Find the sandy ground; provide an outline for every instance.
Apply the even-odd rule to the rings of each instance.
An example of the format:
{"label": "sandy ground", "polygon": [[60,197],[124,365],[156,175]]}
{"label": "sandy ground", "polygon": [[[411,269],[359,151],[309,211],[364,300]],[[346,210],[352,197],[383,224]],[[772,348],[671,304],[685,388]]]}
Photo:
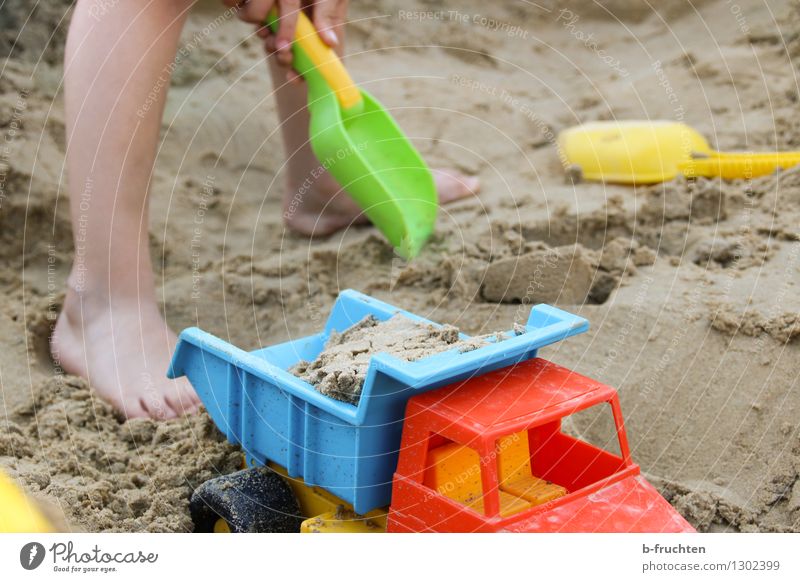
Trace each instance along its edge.
{"label": "sandy ground", "polygon": [[[218,3],[204,1],[192,15],[170,93],[152,196],[151,239],[166,316],[176,330],[194,324],[250,350],[319,330],[339,290],[349,286],[471,334],[509,328],[528,314],[521,301],[549,301],[590,319],[590,332],[544,350],[541,355],[619,388],[634,458],[678,510],[701,531],[790,531],[800,529],[800,395],[797,370],[800,329],[800,170],[747,182],[679,181],[649,188],[567,183],[552,141],[557,131],[583,121],[617,118],[661,118],[685,121],[703,132],[720,149],[800,148],[796,59],[800,57],[798,2],[753,0],[569,2],[567,14],[554,1],[493,3],[465,1],[439,16],[420,16],[412,11],[437,9],[439,2],[355,1],[350,13],[348,64],[354,77],[388,106],[433,167],[456,167],[482,177],[482,196],[442,210],[436,236],[417,261],[407,264],[368,226],[313,242],[287,232],[281,224],[282,154],[262,53],[246,27],[222,18]],[[204,417],[159,425],[147,421],[123,423],[78,380],[57,375],[45,346],[72,254],[63,171],[64,129],[59,57],[64,35],[26,26],[13,50],[4,36],[0,80],[0,381],[3,407],[0,422],[0,462],[36,496],[50,501],[79,529],[190,530],[186,497],[202,478],[235,469],[236,452],[223,443]],[[66,2],[53,2],[36,17],[62,21]]]}

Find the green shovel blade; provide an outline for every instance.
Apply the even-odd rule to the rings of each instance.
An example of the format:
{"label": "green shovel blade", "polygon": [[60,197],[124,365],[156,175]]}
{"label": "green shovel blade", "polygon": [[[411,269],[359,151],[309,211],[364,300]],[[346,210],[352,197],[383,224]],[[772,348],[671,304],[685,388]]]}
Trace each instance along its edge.
{"label": "green shovel blade", "polygon": [[327,94],[317,97],[314,90],[310,90],[309,108],[311,116],[310,135],[312,149],[322,164],[343,188],[358,204],[371,221],[386,237],[402,256],[409,258],[417,255],[433,231],[436,218],[438,203],[434,180],[428,167],[389,114],[376,99],[362,90],[363,111],[345,118],[333,93],[328,89]]}
{"label": "green shovel blade", "polygon": [[[371,221],[386,237],[402,257],[411,258],[418,254],[434,230],[438,206],[438,199],[431,171],[392,117],[378,100],[365,91],[359,89],[363,101],[356,107],[344,112],[336,95],[303,49],[296,41],[292,46],[294,60],[293,66],[306,80],[308,87],[308,107],[310,114],[310,145],[321,164],[356,202]],[[276,24],[274,20],[270,24],[274,31]]]}

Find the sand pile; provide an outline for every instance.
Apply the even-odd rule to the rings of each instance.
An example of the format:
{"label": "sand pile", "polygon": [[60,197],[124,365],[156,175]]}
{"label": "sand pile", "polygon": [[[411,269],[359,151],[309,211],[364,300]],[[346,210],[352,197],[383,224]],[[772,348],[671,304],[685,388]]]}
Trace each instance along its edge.
{"label": "sand pile", "polygon": [[66,377],[39,384],[30,402],[11,411],[9,420],[0,434],[0,466],[21,483],[35,496],[59,507],[72,527],[90,531],[132,531],[191,532],[193,526],[188,510],[188,498],[192,490],[209,478],[240,469],[242,453],[226,442],[205,413],[168,422],[139,419],[122,422],[107,404],[93,395],[81,379]]}
{"label": "sand pile", "polygon": [[470,351],[487,344],[483,338],[460,339],[458,329],[450,325],[438,326],[414,321],[398,313],[385,321],[380,321],[373,316],[368,316],[341,333],[333,332],[320,355],[312,362],[301,361],[290,369],[292,373],[313,385],[321,393],[336,399],[355,404],[359,401],[371,357],[378,353],[384,353],[411,362],[448,350]]}
{"label": "sand pile", "polygon": [[[369,227],[355,227],[332,238],[310,241],[282,228],[283,154],[259,43],[244,25],[224,19],[202,33],[222,13],[219,1],[203,0],[189,19],[162,130],[162,145],[152,183],[151,245],[166,316],[176,330],[194,324],[248,350],[319,332],[340,289],[351,287],[475,336],[526,321],[531,303],[549,301],[590,319],[591,331],[541,351],[540,355],[619,388],[634,459],[676,507],[700,530],[797,531],[800,527],[800,394],[796,364],[800,359],[800,181],[797,169],[750,181],[684,180],[638,188],[566,181],[553,141],[557,131],[581,122],[606,119],[659,118],[689,122],[722,150],[798,149],[800,135],[797,111],[797,1],[741,1],[736,14],[724,0],[707,0],[686,11],[686,2],[661,2],[655,9],[622,0],[596,7],[584,2],[492,4],[492,19],[521,26],[519,33],[482,26],[470,17],[487,13],[486,3],[470,0],[453,7],[468,18],[408,20],[399,11],[428,10],[423,2],[353,2],[347,41],[350,73],[391,109],[432,167],[452,167],[481,176],[482,197],[442,209],[435,237],[415,262],[405,262]],[[0,373],[3,407],[0,413],[0,461],[40,496],[64,508],[70,520],[88,529],[189,529],[185,509],[190,488],[205,477],[238,467],[238,457],[202,417],[157,426],[149,421],[119,423],[80,381],[59,377],[47,354],[47,338],[73,254],[65,196],[63,111],[57,43],[40,30],[55,30],[70,2],[51,2],[23,33],[17,49],[0,37],[7,59],[0,62]],[[15,1],[15,22],[26,22],[31,6]],[[591,33],[604,57],[581,40]]]}

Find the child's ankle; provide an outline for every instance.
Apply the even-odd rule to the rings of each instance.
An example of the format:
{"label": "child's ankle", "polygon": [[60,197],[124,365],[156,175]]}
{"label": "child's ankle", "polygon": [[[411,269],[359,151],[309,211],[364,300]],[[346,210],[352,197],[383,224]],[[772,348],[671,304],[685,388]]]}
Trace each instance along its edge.
{"label": "child's ankle", "polygon": [[108,284],[100,286],[83,286],[75,283],[71,275],[67,282],[67,288],[62,309],[69,318],[90,317],[95,313],[107,311],[116,308],[130,308],[143,310],[152,304],[156,304],[155,293],[143,290],[139,291],[136,282],[129,285],[116,284],[112,290]]}

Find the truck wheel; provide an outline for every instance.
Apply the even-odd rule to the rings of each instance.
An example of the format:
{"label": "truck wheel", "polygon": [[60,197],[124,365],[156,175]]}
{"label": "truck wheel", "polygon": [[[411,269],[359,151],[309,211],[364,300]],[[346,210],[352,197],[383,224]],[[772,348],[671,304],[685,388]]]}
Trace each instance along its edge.
{"label": "truck wheel", "polygon": [[296,499],[289,486],[280,475],[264,467],[246,469],[232,474],[219,477],[207,481],[195,490],[190,499],[190,513],[195,525],[195,532],[208,533],[228,530],[234,533],[287,533],[298,532],[303,519]]}

